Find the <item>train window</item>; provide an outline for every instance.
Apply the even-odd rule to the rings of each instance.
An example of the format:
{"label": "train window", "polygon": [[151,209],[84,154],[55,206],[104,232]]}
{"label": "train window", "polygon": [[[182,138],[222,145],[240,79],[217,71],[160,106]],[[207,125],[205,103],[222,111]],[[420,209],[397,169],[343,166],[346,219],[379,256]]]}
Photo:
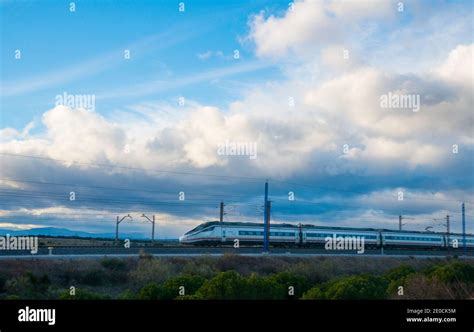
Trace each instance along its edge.
{"label": "train window", "polygon": [[202,228],[203,226],[204,225],[200,225],[196,227],[189,231],[184,234],[186,235],[192,233],[195,231],[196,231]]}

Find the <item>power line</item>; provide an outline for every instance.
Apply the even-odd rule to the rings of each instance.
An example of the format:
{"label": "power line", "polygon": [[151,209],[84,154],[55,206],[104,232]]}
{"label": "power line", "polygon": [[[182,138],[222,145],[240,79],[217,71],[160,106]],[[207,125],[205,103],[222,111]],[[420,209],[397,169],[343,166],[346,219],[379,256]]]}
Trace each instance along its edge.
{"label": "power line", "polygon": [[[106,210],[111,212],[107,213],[100,212],[96,213],[91,213],[61,212],[40,212],[40,214],[49,214],[72,215],[114,215],[118,212],[128,211],[132,210],[127,208],[112,206],[108,206]],[[39,207],[33,202],[29,202],[29,204],[22,205],[21,209],[32,210],[38,210],[51,208],[50,206],[44,207]],[[97,207],[88,207],[82,206],[73,209],[80,210],[93,210]],[[59,208],[72,209],[70,206],[55,206],[55,208]],[[0,206],[6,206],[10,207],[13,206],[9,203],[0,203]],[[153,211],[146,210],[144,211],[140,209],[139,213],[143,213],[145,212],[150,213]],[[15,213],[21,213],[21,210],[3,210],[6,211],[15,211]],[[35,216],[31,214],[27,214],[27,215]]]}
{"label": "power line", "polygon": [[[291,182],[283,180],[275,179],[269,179],[273,182],[276,182],[288,184],[296,186],[305,187],[309,188],[329,191],[355,193],[363,195],[368,195],[372,193],[366,192],[354,190],[347,189],[333,188],[328,187],[316,186],[306,184]],[[474,202],[470,201],[460,200],[449,199],[435,198],[427,198],[416,196],[404,195],[405,199],[424,200],[442,201],[455,202],[462,202],[474,204]],[[375,194],[376,196],[383,197],[394,198],[398,200],[398,195],[384,194]]]}
{"label": "power line", "polygon": [[65,163],[84,165],[113,168],[129,170],[154,172],[161,173],[166,173],[179,175],[202,176],[207,177],[224,178],[228,178],[244,180],[262,180],[261,178],[255,177],[236,176],[211,174],[190,172],[176,171],[165,170],[159,169],[153,169],[134,167],[119,165],[97,163],[74,161],[47,157],[26,155],[9,153],[4,152],[0,152],[0,155],[28,158],[43,160],[48,161],[53,161]]}
{"label": "power line", "polygon": [[[201,173],[177,171],[132,167],[121,165],[106,164],[68,160],[39,156],[35,156],[9,153],[5,152],[0,152],[0,155],[15,157],[29,158],[41,160],[68,163],[73,164],[122,169],[128,170],[143,171],[173,174],[177,175],[198,176],[218,178],[224,178],[257,181],[264,181],[268,180],[274,182],[309,188],[330,191],[356,193],[366,195],[369,193],[355,190],[335,188],[316,186],[305,184],[292,182],[275,178],[254,177],[242,176],[221,175],[206,173]],[[415,196],[404,196],[408,199],[421,200],[443,201],[462,202],[474,204],[472,201],[456,200],[436,198],[426,198]],[[398,195],[380,194],[375,194],[380,197],[388,197],[398,199]]]}
{"label": "power line", "polygon": [[[399,214],[399,213],[410,214],[423,214],[427,212],[417,211],[409,211],[411,212],[400,210],[401,209],[393,210],[382,208],[363,206],[348,205],[344,204],[340,204],[328,202],[312,202],[299,200],[295,200],[293,201],[288,201],[288,205],[297,204],[303,204],[319,206],[326,205],[349,208],[362,209],[368,210],[368,209],[394,213]],[[278,205],[274,206],[273,205],[273,209],[279,209],[284,208],[284,206]],[[461,214],[461,212],[450,212],[453,214]],[[274,199],[275,201],[275,198],[271,198]]]}
{"label": "power line", "polygon": [[[112,187],[100,186],[86,185],[66,183],[39,181],[26,180],[6,178],[0,178],[0,181],[7,181],[14,182],[35,184],[44,185],[64,186],[71,187],[81,187],[95,189],[113,190],[124,191],[144,192],[151,193],[161,193],[176,194],[176,192],[140,189],[120,187]],[[218,197],[249,197],[246,195],[242,195],[228,194],[222,195],[218,194],[198,193],[185,191],[187,195],[207,196]]]}
{"label": "power line", "polygon": [[[21,194],[30,195],[37,195],[35,194],[43,195],[46,197],[53,197],[64,198],[65,196],[69,196],[70,193],[60,192],[38,191],[23,190],[11,189],[0,189],[0,193],[23,195]],[[74,192],[75,195],[81,197],[102,199],[104,196],[91,195],[89,194],[85,194]],[[131,198],[120,196],[111,196],[115,198],[122,198],[126,199],[131,202],[138,200],[142,202],[145,197],[139,197],[135,196]],[[216,200],[212,198],[191,198],[187,197],[185,201],[210,201],[215,202]],[[175,197],[179,193],[174,193]],[[105,197],[109,198],[110,196],[105,196]],[[149,196],[145,198],[150,198]]]}
{"label": "power line", "polygon": [[[111,205],[119,204],[123,206],[123,203],[135,204],[128,209],[137,207],[135,206],[145,206],[149,207],[154,206],[158,206],[165,207],[169,209],[176,208],[181,208],[186,205],[206,207],[212,209],[216,207],[212,204],[188,202],[184,201],[178,202],[156,201],[134,201],[105,199],[91,199],[87,198],[83,199],[79,199],[72,201],[62,195],[58,201],[71,202],[64,207],[70,208],[73,205],[84,202],[102,202]],[[328,202],[306,202],[296,201],[300,204],[312,205],[323,208],[329,206],[336,207],[349,208],[379,211],[386,213],[393,213],[397,214],[401,213],[406,214],[423,214],[427,212],[423,211],[408,211],[394,210],[372,207],[365,207],[343,204],[339,204]],[[0,193],[0,197],[17,197],[38,199],[59,198],[56,196],[51,197],[42,195],[41,196],[28,194],[4,194]],[[255,207],[255,204],[237,203],[232,203],[228,205],[232,205],[242,207]],[[286,207],[277,205],[273,208],[280,211]],[[8,202],[0,205],[4,205],[12,206]],[[89,209],[97,208],[89,204]],[[414,217],[417,219],[424,219],[424,217]],[[449,212],[453,214],[462,214],[455,212]],[[321,214],[328,212],[326,211],[322,211]],[[25,205],[23,201],[23,204],[19,206]],[[29,202],[28,203],[33,204],[33,202]],[[125,207],[120,210],[126,209]]]}

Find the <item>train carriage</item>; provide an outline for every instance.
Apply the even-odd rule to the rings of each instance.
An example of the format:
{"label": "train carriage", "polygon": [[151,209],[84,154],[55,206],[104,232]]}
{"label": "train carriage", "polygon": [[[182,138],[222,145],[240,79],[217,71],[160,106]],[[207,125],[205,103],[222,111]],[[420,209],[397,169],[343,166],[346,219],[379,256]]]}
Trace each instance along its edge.
{"label": "train carriage", "polygon": [[[334,227],[309,225],[280,224],[276,223],[271,225],[269,237],[271,246],[324,246],[327,238],[343,238],[352,237],[363,238],[365,247],[407,248],[434,249],[447,248],[448,238],[446,233],[411,231],[399,231],[382,229],[364,228]],[[224,222],[213,221],[204,223],[189,231],[179,238],[180,244],[201,245],[232,245],[237,239],[240,245],[261,245],[264,237],[264,229],[262,223],[240,222]],[[449,234],[450,247],[455,247],[455,243],[461,249],[463,245],[463,234]],[[466,245],[468,249],[474,249],[474,235],[468,234],[466,238]]]}

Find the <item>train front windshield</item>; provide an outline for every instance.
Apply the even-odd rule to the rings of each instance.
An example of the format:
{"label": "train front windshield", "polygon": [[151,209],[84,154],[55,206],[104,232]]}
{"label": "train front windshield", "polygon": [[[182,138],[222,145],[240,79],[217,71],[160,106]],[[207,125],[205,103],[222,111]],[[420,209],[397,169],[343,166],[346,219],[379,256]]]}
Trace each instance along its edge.
{"label": "train front windshield", "polygon": [[197,231],[201,230],[209,225],[209,223],[204,223],[199,225],[193,229],[185,233],[185,235],[187,235]]}

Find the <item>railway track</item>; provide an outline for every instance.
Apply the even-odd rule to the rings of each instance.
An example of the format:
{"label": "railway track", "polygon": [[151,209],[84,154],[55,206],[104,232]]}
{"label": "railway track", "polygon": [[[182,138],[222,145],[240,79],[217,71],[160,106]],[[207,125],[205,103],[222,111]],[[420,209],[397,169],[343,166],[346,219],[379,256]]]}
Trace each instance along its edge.
{"label": "railway track", "polygon": [[[271,248],[270,253],[263,253],[261,247],[242,247],[237,249],[230,247],[187,247],[181,246],[159,247],[134,247],[126,248],[122,247],[102,246],[97,247],[91,246],[69,246],[65,247],[54,247],[51,251],[46,247],[39,247],[37,254],[32,254],[28,251],[10,251],[0,250],[0,258],[37,257],[41,258],[45,257],[92,256],[102,256],[120,255],[124,257],[145,254],[157,256],[187,256],[191,257],[207,255],[214,255],[218,256],[226,254],[251,255],[258,256],[266,255],[271,256],[305,257],[314,256],[360,256],[373,257],[378,256],[385,257],[389,256],[400,257],[435,257],[462,256],[462,250],[453,251],[437,250],[428,251],[424,250],[415,250],[385,249],[382,251],[379,249],[368,249],[362,254],[358,254],[354,251],[337,250],[329,251],[322,248]],[[474,258],[474,252],[467,252],[467,257]]]}

